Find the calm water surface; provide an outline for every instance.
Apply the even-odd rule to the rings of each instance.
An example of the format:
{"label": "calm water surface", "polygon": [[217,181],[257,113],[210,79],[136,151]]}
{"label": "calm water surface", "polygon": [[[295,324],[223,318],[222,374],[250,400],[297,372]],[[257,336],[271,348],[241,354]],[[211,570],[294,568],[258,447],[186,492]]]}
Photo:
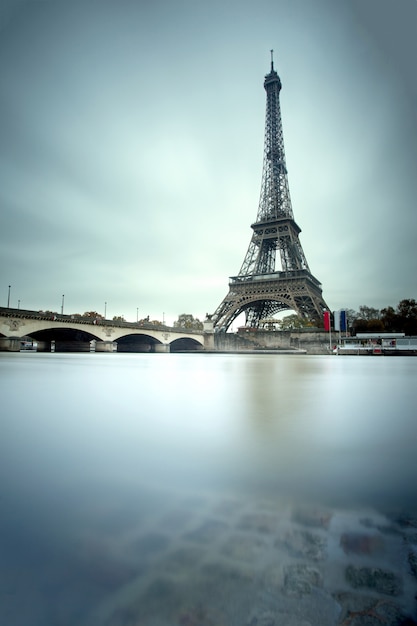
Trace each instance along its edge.
{"label": "calm water surface", "polygon": [[[417,358],[256,355],[149,354],[0,354],[0,399],[1,403],[0,478],[1,515],[0,542],[2,548],[0,622],[12,626],[60,626],[72,624],[188,624],[216,624],[214,617],[184,617],[186,599],[174,599],[157,577],[152,588],[150,572],[174,567],[183,590],[192,584],[192,567],[212,539],[219,542],[220,530],[232,527],[239,507],[258,511],[266,504],[287,503],[348,511],[373,510],[386,514],[416,515]],[[139,588],[147,585],[153,590],[140,620],[128,606]],[[194,555],[180,546],[184,538],[196,539]],[[199,536],[190,534],[197,515],[204,517]],[[172,607],[170,621],[161,607],[165,602]],[[183,607],[173,619],[175,601]],[[171,560],[177,549],[184,559]]]}

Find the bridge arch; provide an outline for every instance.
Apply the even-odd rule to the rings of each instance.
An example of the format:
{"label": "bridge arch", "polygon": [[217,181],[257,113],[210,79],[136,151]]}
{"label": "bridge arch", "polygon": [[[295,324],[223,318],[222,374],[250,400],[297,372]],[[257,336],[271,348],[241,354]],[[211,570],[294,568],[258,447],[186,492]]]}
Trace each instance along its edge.
{"label": "bridge arch", "polygon": [[48,328],[32,331],[27,336],[38,343],[38,348],[42,351],[49,351],[53,350],[59,352],[89,352],[91,343],[93,340],[97,341],[101,340],[98,336],[88,331],[75,328],[59,327]]}
{"label": "bridge arch", "polygon": [[184,352],[204,350],[204,346],[196,340],[190,337],[183,337],[185,338],[180,338],[173,340],[170,344],[170,352]]}
{"label": "bridge arch", "polygon": [[162,346],[162,342],[156,338],[146,333],[128,333],[117,338],[117,352],[123,352],[146,353],[158,351],[159,350],[155,347],[159,345]]}

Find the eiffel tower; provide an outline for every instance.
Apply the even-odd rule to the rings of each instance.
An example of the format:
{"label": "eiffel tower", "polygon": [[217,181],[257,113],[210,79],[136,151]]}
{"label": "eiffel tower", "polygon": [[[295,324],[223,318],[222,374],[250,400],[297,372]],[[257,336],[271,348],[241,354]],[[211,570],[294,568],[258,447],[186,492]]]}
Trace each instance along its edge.
{"label": "eiffel tower", "polygon": [[[266,113],[263,168],[260,198],[256,222],[252,224],[253,234],[245,257],[238,275],[229,279],[229,292],[211,317],[215,331],[226,331],[236,317],[244,312],[247,327],[259,328],[266,319],[283,310],[294,310],[297,314],[316,325],[322,326],[323,311],[328,309],[322,295],[321,284],[311,273],[299,239],[300,228],[294,220],[290,196],[285,158],[279,95],[281,88],[281,80],[274,69],[273,54],[271,49],[271,72],[265,76],[264,85],[266,92]],[[276,271],[277,249],[280,254],[281,269]]]}

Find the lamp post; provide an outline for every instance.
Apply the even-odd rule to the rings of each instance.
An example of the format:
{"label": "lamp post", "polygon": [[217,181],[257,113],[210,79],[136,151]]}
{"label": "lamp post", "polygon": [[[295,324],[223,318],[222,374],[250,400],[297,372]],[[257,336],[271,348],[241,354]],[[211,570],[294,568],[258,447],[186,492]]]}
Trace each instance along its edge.
{"label": "lamp post", "polygon": [[138,324],[138,307],[137,310],[137,317],[136,321]]}
{"label": "lamp post", "polygon": [[64,309],[64,297],[65,297],[63,293],[62,297],[61,310],[61,315],[63,315]]}
{"label": "lamp post", "polygon": [[10,302],[10,295],[11,285],[9,285],[8,288],[8,293],[7,308],[9,308]]}
{"label": "lamp post", "polygon": [[20,298],[18,301],[18,307],[17,307],[19,311],[20,307]]}
{"label": "lamp post", "polygon": [[106,303],[105,301],[104,306],[104,319],[106,319],[107,301]]}

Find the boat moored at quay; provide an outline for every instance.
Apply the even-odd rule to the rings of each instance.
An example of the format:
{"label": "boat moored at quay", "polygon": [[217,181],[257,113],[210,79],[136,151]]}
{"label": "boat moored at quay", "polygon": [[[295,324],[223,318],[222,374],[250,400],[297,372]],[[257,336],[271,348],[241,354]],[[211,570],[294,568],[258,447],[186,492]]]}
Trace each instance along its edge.
{"label": "boat moored at quay", "polygon": [[341,355],[386,356],[417,356],[417,337],[413,336],[407,336],[403,333],[359,333],[354,336],[341,337],[338,344],[333,349],[334,354]]}

